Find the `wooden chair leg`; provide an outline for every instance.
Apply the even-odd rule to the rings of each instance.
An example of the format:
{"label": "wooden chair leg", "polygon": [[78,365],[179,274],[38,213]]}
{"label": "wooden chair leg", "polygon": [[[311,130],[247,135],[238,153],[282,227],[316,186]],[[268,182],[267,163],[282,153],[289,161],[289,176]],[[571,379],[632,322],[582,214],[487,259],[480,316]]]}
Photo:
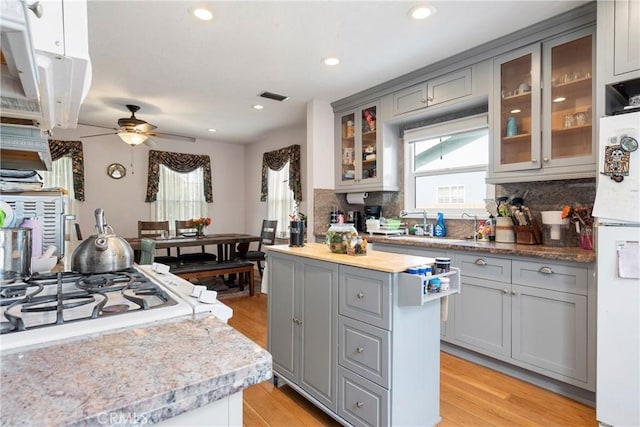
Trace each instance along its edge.
{"label": "wooden chair leg", "polygon": [[249,274],[249,282],[250,296],[254,296],[255,292],[255,284],[254,271],[255,270],[251,269],[248,274]]}
{"label": "wooden chair leg", "polygon": [[259,272],[261,279],[263,276],[263,267],[261,261],[257,261],[257,264]]}

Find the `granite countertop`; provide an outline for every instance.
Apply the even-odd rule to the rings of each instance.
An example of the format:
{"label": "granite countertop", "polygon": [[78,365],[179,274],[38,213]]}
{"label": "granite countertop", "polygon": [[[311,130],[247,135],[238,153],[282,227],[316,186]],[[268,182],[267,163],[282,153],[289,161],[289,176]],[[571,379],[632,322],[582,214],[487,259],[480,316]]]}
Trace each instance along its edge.
{"label": "granite countertop", "polygon": [[316,243],[309,243],[302,247],[290,247],[287,245],[279,245],[264,247],[267,251],[271,251],[288,254],[346,265],[379,271],[392,273],[403,272],[410,267],[423,264],[432,264],[436,261],[432,258],[369,250],[366,255],[352,255],[332,253],[326,244]]}
{"label": "granite countertop", "polygon": [[501,243],[450,238],[436,238],[406,235],[394,236],[361,234],[370,242],[419,247],[458,250],[489,253],[498,255],[534,257],[544,259],[584,263],[594,263],[596,258],[594,251],[584,250],[577,247],[559,247],[540,245],[530,245],[510,243]]}
{"label": "granite countertop", "polygon": [[198,319],[184,318],[127,329],[91,338],[87,337],[25,351],[14,351],[1,357],[1,407],[0,424],[5,426],[64,425],[100,425],[113,418],[128,421],[132,424],[153,424],[207,404],[269,379],[272,375],[272,358],[268,352],[231,327],[212,316]]}

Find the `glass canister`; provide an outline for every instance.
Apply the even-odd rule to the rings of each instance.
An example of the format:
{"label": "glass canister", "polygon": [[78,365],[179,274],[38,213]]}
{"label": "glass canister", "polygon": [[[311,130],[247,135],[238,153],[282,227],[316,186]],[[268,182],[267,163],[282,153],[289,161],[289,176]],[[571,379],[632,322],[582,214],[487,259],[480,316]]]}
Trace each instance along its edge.
{"label": "glass canister", "polygon": [[348,223],[336,224],[332,224],[327,232],[326,238],[326,242],[332,253],[347,254],[347,248],[352,248],[352,243],[355,244],[358,237],[358,233],[353,224]]}

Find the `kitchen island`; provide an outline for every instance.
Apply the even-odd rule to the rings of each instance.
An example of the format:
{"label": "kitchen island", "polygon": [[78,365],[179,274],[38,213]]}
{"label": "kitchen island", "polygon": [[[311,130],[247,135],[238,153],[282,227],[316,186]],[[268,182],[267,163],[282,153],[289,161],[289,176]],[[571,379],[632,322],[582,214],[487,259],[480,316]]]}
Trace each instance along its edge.
{"label": "kitchen island", "polygon": [[435,425],[440,421],[439,408],[439,367],[441,304],[446,304],[447,297],[459,291],[459,270],[439,274],[439,278],[449,277],[451,284],[449,291],[437,293],[424,292],[422,276],[405,273],[408,267],[435,263],[433,258],[369,251],[363,257],[331,253],[327,245],[311,243],[303,247],[274,246],[267,248],[269,289],[268,312],[268,349],[273,354],[274,383],[285,382],[311,402],[343,424],[360,425]]}
{"label": "kitchen island", "polygon": [[92,335],[34,348],[3,353],[1,361],[1,403],[0,424],[8,426],[61,425],[139,425],[163,422],[168,425],[242,425],[242,390],[272,377],[271,355],[246,337],[213,316],[194,319],[190,316],[157,323],[149,324],[98,335]]}

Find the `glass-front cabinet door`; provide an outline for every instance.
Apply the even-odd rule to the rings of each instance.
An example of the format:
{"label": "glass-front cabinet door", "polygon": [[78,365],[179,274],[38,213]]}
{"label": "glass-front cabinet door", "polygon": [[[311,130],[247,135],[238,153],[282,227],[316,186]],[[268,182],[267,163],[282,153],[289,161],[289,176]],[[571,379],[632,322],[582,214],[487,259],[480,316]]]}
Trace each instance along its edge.
{"label": "glass-front cabinet door", "polygon": [[495,60],[494,86],[499,92],[494,95],[498,100],[498,110],[494,115],[494,133],[500,133],[494,136],[495,143],[493,156],[494,171],[509,171],[540,168],[540,76],[540,49],[538,45],[514,51]]}
{"label": "glass-front cabinet door", "polygon": [[595,44],[593,35],[590,29],[568,35],[543,44],[543,63],[546,58],[543,79],[547,83],[548,90],[543,89],[543,105],[547,112],[543,126],[543,166],[552,167],[594,163],[594,133],[592,113],[594,80],[593,76]]}
{"label": "glass-front cabinet door", "polygon": [[368,105],[351,112],[341,114],[339,123],[340,143],[337,162],[340,166],[338,170],[339,176],[337,182],[341,187],[356,187],[368,184],[376,180],[378,176],[378,152],[377,105]]}

